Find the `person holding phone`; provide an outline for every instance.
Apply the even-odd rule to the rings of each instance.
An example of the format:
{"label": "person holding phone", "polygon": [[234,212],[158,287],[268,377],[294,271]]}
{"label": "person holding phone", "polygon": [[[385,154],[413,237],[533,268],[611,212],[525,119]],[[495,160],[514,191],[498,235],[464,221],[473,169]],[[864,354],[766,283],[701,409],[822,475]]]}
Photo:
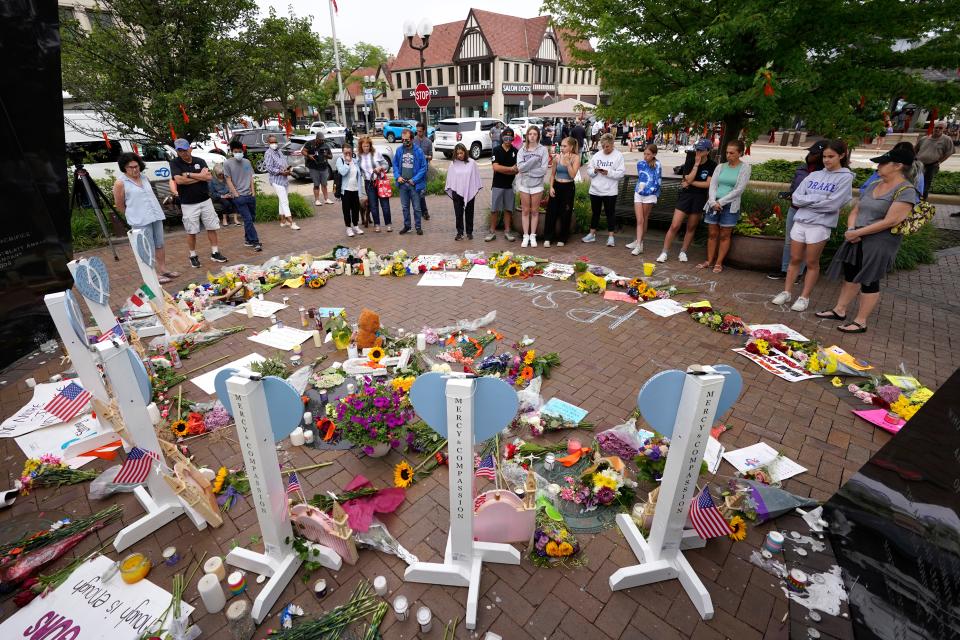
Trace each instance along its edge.
{"label": "person holding phone", "polygon": [[694,154],[688,157],[681,170],[682,178],[678,198],[671,225],[666,234],[662,250],[656,259],[658,263],[666,262],[671,244],[682,227],[686,224],[686,231],[678,257],[679,262],[688,262],[687,252],[693,240],[696,228],[703,214],[708,199],[711,180],[717,164],[709,155],[713,145],[709,139],[702,139],[694,146]]}

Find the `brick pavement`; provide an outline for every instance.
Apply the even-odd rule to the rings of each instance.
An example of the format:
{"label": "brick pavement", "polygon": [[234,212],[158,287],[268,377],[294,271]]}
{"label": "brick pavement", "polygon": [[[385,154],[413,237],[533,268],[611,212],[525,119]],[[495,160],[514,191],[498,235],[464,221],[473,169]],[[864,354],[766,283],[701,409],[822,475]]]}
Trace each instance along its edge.
{"label": "brick pavement", "polygon": [[[710,332],[682,315],[664,319],[614,303],[576,293],[572,284],[545,280],[487,283],[468,281],[462,289],[417,288],[415,279],[339,277],[319,291],[297,290],[270,293],[270,299],[289,294],[293,306],[280,316],[295,323],[298,303],[345,306],[353,317],[363,305],[378,310],[385,325],[415,331],[425,324],[436,326],[498,310],[497,328],[511,340],[533,335],[538,350],[560,352],[563,361],[543,391],[583,405],[600,428],[618,424],[633,407],[637,388],[652,374],[666,367],[682,368],[693,362],[733,364],[743,373],[745,389],[726,422],[733,428],[721,438],[728,450],[764,440],[810,469],[785,484],[793,493],[825,500],[890,438],[852,416],[850,397],[822,380],[791,384],[771,376],[729,351],[742,341]],[[606,583],[611,571],[636,562],[617,529],[582,538],[589,564],[581,569],[536,570],[526,561],[519,567],[487,565],[483,571],[477,634],[491,630],[506,638],[784,638],[790,626],[781,622],[788,605],[771,577],[749,563],[750,552],[758,547],[770,525],[752,528],[743,544],[720,538],[687,555],[710,591],[717,611],[714,620],[701,621],[675,580],[612,594]],[[901,365],[936,389],[960,363],[960,322],[952,294],[960,277],[960,257],[950,250],[934,265],[894,275],[884,284],[884,297],[868,334],[844,337],[811,313],[832,303],[837,287],[826,281],[815,290],[810,312],[795,314],[768,302],[778,287],[760,274],[729,269],[719,276],[694,270],[704,248],[695,247],[689,264],[669,262],[656,274],[682,286],[700,286],[715,305],[741,313],[749,322],[783,322],[812,337],[837,344],[891,372]],[[334,588],[323,609],[345,601],[359,577],[387,576],[391,592],[428,604],[440,622],[463,615],[466,590],[402,583],[403,563],[394,557],[363,550],[358,565],[321,573]],[[416,485],[397,514],[383,519],[395,536],[424,561],[442,557],[447,519],[445,476],[438,474]],[[320,253],[343,240],[339,206],[324,206],[296,232],[259,224],[266,251],[258,255],[242,247],[242,232],[237,227],[222,232],[220,246],[233,262],[255,261],[305,250]],[[245,545],[260,532],[248,500],[238,502],[220,529],[198,532],[182,517],[134,547],[157,557],[169,543],[196,553],[225,554],[234,543]],[[334,465],[301,474],[305,493],[341,489],[360,471],[378,486],[389,486],[398,453],[378,462],[348,453],[293,449],[284,444],[280,459],[298,465],[331,460]],[[424,237],[368,233],[361,240],[380,252],[405,247],[409,252],[520,249],[516,243],[453,242],[452,210],[445,198],[432,198]],[[0,514],[0,526],[15,518],[86,514],[105,505],[88,499],[86,485],[34,492]],[[539,249],[532,253],[566,262],[583,254],[624,274],[639,271],[642,259],[652,260],[660,233],[653,230],[643,258],[629,256],[622,233],[615,249],[575,242],[565,248]],[[0,375],[0,416],[9,415],[30,398],[24,378],[43,380],[60,370],[58,357],[41,354],[18,363]],[[242,464],[235,438],[227,434],[198,439],[190,447],[200,464]],[[184,364],[188,369],[254,349],[241,333],[197,353]],[[133,291],[139,283],[128,246],[116,265],[102,248],[89,254],[105,257],[116,292]],[[256,637],[277,624],[276,611],[292,599],[312,613],[320,609],[298,577],[291,582]],[[184,273],[176,286],[204,276],[206,271],[188,269],[182,231],[168,234],[168,262]],[[205,615],[193,584],[186,597],[200,608],[195,617],[208,638],[229,638],[223,615]],[[9,479],[18,472],[24,457],[11,439],[4,439],[0,447]],[[415,621],[397,622],[389,614],[383,627],[386,639],[415,636]],[[130,494],[111,499],[125,506],[124,523],[137,519],[142,511]],[[121,525],[117,523],[82,543],[80,551],[108,542]],[[260,330],[268,321],[236,317],[219,321],[218,326],[242,323]],[[161,565],[150,578],[168,589],[173,570]],[[214,267],[206,257],[206,240],[199,241],[204,268]],[[188,383],[183,392],[193,399],[206,399]],[[305,344],[305,357],[330,350]],[[717,483],[733,471],[724,462]],[[478,637],[461,629],[457,637]],[[5,617],[11,604],[0,604]]]}

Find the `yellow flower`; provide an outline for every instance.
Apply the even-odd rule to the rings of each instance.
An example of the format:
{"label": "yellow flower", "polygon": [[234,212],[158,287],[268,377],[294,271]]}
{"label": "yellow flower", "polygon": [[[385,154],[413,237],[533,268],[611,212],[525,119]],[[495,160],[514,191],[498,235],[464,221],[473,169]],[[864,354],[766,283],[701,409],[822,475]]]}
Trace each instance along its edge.
{"label": "yellow flower", "polygon": [[831,383],[835,388],[839,388],[843,386],[844,384],[842,380],[837,376],[831,379]]}
{"label": "yellow flower", "polygon": [[511,263],[506,270],[506,277],[515,277],[519,274],[520,270],[519,266],[515,263]]}
{"label": "yellow flower", "polygon": [[921,405],[912,404],[905,396],[901,395],[896,402],[891,405],[890,409],[906,421],[909,421],[919,409]]}
{"label": "yellow flower", "polygon": [[536,356],[535,350],[530,349],[526,354],[524,359],[524,363],[528,365],[532,364]]}
{"label": "yellow flower", "polygon": [[415,376],[408,376],[402,377],[395,378],[390,382],[394,390],[400,390],[404,392],[409,392],[412,385],[415,380]]}
{"label": "yellow flower", "polygon": [[222,491],[224,483],[226,479],[229,472],[226,467],[220,467],[216,475],[212,488],[213,493],[219,493]]}
{"label": "yellow flower", "polygon": [[382,347],[378,346],[375,346],[370,349],[368,353],[368,357],[371,362],[379,363],[382,358],[384,357],[385,353]]}
{"label": "yellow flower", "polygon": [[769,343],[765,340],[761,339],[757,339],[755,344],[759,352],[763,355],[769,355]]}
{"label": "yellow flower", "polygon": [[728,535],[733,541],[743,541],[747,536],[747,529],[745,521],[739,516],[734,516],[729,523],[732,530]]}
{"label": "yellow flower", "polygon": [[394,471],[394,480],[395,486],[402,488],[406,488],[413,484],[414,480],[414,469],[405,461],[403,461],[396,465]]}
{"label": "yellow flower", "polygon": [[595,489],[609,488],[613,491],[617,491],[617,484],[616,480],[610,477],[598,473],[593,475],[593,481]]}
{"label": "yellow flower", "polygon": [[179,438],[188,435],[189,431],[188,426],[186,421],[182,420],[176,420],[170,426],[171,430],[175,436]]}

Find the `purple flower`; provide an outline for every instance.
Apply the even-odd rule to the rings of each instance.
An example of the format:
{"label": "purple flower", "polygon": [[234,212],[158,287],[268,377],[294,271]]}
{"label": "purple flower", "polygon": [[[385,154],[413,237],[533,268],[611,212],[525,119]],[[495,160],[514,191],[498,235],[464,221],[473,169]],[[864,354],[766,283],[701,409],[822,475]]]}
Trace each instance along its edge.
{"label": "purple flower", "polygon": [[901,390],[897,387],[893,385],[884,385],[877,387],[876,392],[886,403],[891,404],[897,401],[897,400],[901,394]]}
{"label": "purple flower", "polygon": [[616,495],[614,491],[608,487],[603,487],[597,492],[596,497],[598,502],[604,505],[608,505],[615,499]]}
{"label": "purple flower", "polygon": [[656,461],[660,459],[661,457],[660,449],[658,447],[654,447],[650,452],[649,455],[650,459]]}
{"label": "purple flower", "polygon": [[365,454],[369,456],[372,456],[375,451],[373,447],[369,445],[365,445],[362,449]]}
{"label": "purple flower", "polygon": [[390,399],[380,396],[382,397],[376,397],[373,401],[374,406],[379,409],[384,409],[388,407],[390,403]]}
{"label": "purple flower", "polygon": [[401,443],[399,439],[393,438],[390,442],[391,448],[397,448],[399,447]]}

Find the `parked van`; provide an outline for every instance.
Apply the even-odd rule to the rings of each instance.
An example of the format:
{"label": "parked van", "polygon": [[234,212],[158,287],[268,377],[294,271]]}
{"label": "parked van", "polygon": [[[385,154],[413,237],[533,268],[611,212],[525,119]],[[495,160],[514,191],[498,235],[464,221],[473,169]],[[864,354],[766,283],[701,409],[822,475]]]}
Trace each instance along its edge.
{"label": "parked van", "polygon": [[435,151],[442,152],[446,158],[450,159],[457,144],[462,144],[467,148],[469,156],[475,160],[484,152],[492,153],[493,144],[490,138],[490,131],[496,123],[502,128],[506,127],[502,121],[492,118],[448,118],[440,121],[436,128],[434,147]]}

